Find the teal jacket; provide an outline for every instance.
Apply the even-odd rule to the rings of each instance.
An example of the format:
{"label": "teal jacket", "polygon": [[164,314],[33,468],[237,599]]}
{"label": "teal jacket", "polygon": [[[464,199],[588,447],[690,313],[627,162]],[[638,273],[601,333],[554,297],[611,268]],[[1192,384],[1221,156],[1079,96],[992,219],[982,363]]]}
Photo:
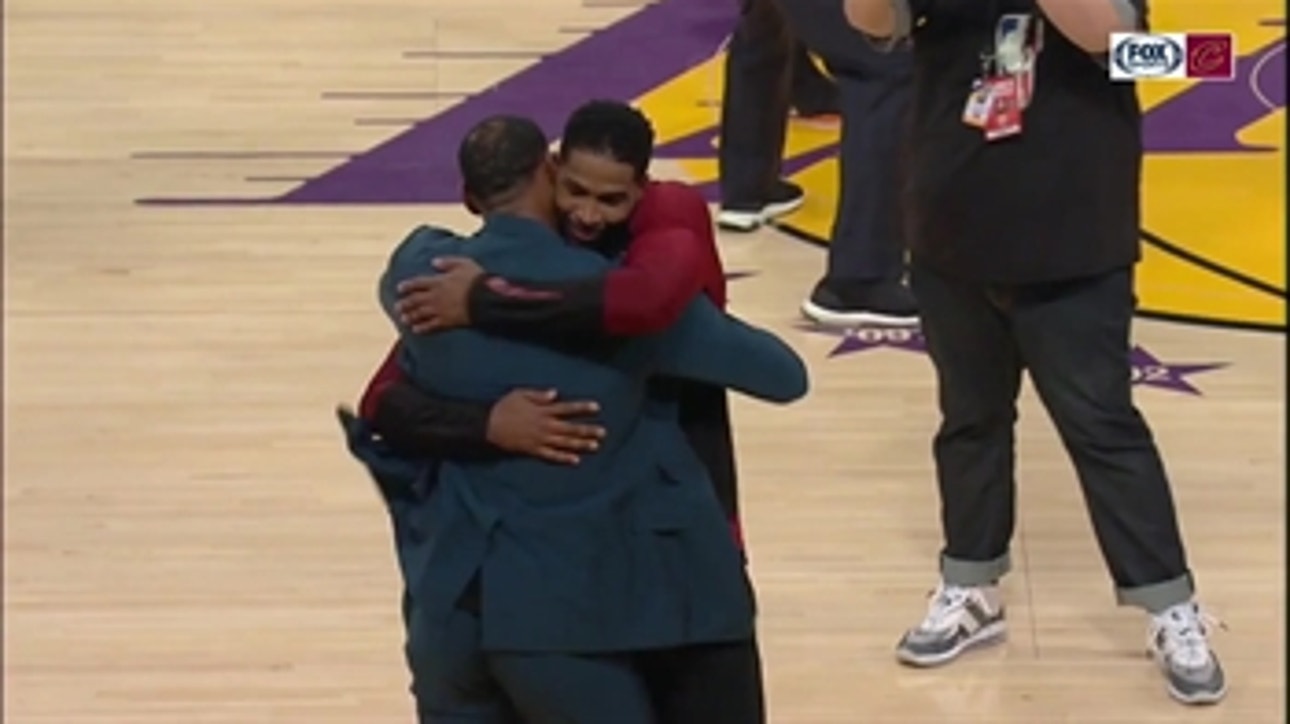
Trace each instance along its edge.
{"label": "teal jacket", "polygon": [[427,551],[410,575],[409,591],[432,617],[446,617],[473,576],[481,585],[482,646],[489,650],[587,652],[636,650],[746,638],[753,631],[754,603],[743,562],[702,465],[678,427],[674,405],[649,398],[647,382],[653,374],[666,374],[721,385],[767,400],[790,403],[807,393],[807,374],[801,359],[778,338],[725,315],[705,299],[696,300],[673,327],[656,337],[590,341],[565,349],[547,348],[464,329],[419,336],[400,326],[393,308],[400,281],[430,272],[435,256],[467,255],[497,275],[554,282],[604,273],[612,263],[593,252],[570,245],[545,226],[516,217],[494,216],[471,238],[463,239],[437,229],[419,228],[394,251],[380,285],[380,301],[405,341],[402,363],[411,380],[429,392],[490,402],[518,387],[557,389],[564,398],[597,400],[608,435],[598,451],[573,468],[522,456],[489,462],[440,461],[437,484],[413,524]]}

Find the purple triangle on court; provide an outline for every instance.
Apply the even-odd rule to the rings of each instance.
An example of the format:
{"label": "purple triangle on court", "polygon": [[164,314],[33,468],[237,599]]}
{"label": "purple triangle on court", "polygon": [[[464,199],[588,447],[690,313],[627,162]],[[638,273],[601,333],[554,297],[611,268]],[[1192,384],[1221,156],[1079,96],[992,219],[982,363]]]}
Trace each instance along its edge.
{"label": "purple triangle on court", "polygon": [[1231,82],[1202,82],[1151,109],[1144,117],[1144,132],[1146,152],[1153,153],[1272,153],[1277,147],[1243,145],[1238,138],[1240,131],[1263,118],[1284,108],[1286,97],[1286,42],[1284,38],[1253,51],[1237,59],[1236,76]]}
{"label": "purple triangle on court", "polygon": [[506,112],[531,117],[553,138],[557,137],[570,111],[589,99],[598,97],[619,99],[638,97],[716,54],[735,22],[738,4],[730,0],[663,0],[542,60],[532,67],[413,127],[373,149],[291,191],[280,200],[286,203],[401,203],[440,202],[460,196],[455,157],[459,141],[474,123],[489,115]]}

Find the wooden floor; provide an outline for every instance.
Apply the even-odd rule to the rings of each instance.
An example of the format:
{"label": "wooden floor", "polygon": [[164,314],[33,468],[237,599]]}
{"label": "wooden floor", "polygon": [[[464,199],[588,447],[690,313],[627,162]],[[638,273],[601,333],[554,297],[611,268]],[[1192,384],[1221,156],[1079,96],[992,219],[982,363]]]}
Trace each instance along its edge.
{"label": "wooden floor", "polygon": [[[508,3],[459,0],[229,0],[196,4],[163,0],[8,0],[5,10],[5,717],[12,724],[373,724],[410,721],[389,530],[371,486],[344,451],[330,408],[354,396],[392,338],[374,303],[374,280],[391,245],[418,220],[467,225],[470,219],[451,204],[137,204],[142,197],[276,197],[512,72],[629,13],[631,8],[553,0]],[[770,231],[722,241],[728,270],[752,274],[731,284],[736,312],[782,332],[811,363],[815,391],[802,404],[779,410],[739,400],[736,422],[773,714],[779,724],[952,721],[997,724],[1219,722],[1265,724],[1284,721],[1285,562],[1284,347],[1280,336],[1143,322],[1136,331],[1150,379],[1138,395],[1167,457],[1204,600],[1230,627],[1214,639],[1228,669],[1232,695],[1219,709],[1186,712],[1167,700],[1159,677],[1142,657],[1144,621],[1114,606],[1070,467],[1029,390],[1020,435],[1022,495],[1015,573],[1006,584],[1013,626],[1010,643],[940,671],[908,671],[895,665],[891,649],[902,630],[920,617],[935,575],[937,514],[928,442],[935,423],[932,372],[923,354],[892,346],[848,352],[858,344],[797,328],[795,308],[822,268],[821,251]],[[1162,383],[1180,374],[1191,390]]]}

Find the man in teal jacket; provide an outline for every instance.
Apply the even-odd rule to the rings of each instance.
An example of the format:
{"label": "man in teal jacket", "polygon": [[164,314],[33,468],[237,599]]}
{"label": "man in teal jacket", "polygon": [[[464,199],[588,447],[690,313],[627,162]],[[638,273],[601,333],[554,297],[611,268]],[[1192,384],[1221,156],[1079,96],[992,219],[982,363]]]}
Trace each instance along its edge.
{"label": "man in teal jacket", "polygon": [[[424,645],[408,652],[414,670],[431,678],[451,667],[452,642],[469,631],[485,653],[486,669],[529,724],[548,722],[650,724],[654,721],[641,673],[650,656],[691,646],[748,640],[752,637],[754,606],[744,567],[704,468],[684,438],[671,405],[649,398],[647,382],[652,374],[669,374],[726,386],[766,399],[787,403],[805,394],[808,380],[801,360],[777,338],[725,316],[706,300],[698,300],[666,333],[641,340],[588,340],[561,351],[493,337],[468,329],[419,336],[402,327],[405,372],[426,391],[491,401],[515,387],[560,389],[563,394],[600,401],[599,419],[609,431],[598,452],[573,469],[523,457],[483,463],[442,461],[436,485],[415,524],[430,543],[408,580]],[[544,135],[528,120],[504,117],[482,122],[463,142],[460,159],[469,205],[486,218],[482,230],[469,240],[429,227],[416,230],[395,252],[381,284],[382,305],[395,321],[398,283],[431,270],[434,257],[463,254],[501,275],[553,281],[601,274],[611,263],[593,252],[567,244],[555,231],[552,172]]]}

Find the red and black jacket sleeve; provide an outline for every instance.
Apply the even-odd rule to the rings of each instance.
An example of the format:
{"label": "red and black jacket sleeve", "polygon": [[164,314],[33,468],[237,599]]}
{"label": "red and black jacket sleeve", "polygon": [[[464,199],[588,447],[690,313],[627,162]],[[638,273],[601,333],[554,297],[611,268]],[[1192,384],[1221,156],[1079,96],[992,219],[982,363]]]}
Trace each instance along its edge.
{"label": "red and black jacket sleeve", "polygon": [[652,183],[633,216],[630,230],[632,237],[622,266],[599,276],[557,283],[538,283],[484,275],[471,290],[469,303],[472,326],[502,335],[546,341],[576,340],[594,336],[637,336],[659,332],[671,325],[698,294],[706,291],[719,306],[725,304],[724,280],[715,247],[708,205],[695,189],[682,184]]}
{"label": "red and black jacket sleeve", "polygon": [[400,348],[396,343],[369,383],[360,401],[359,413],[396,452],[413,457],[449,458],[456,460],[499,458],[503,453],[488,442],[487,431],[492,404],[460,400],[427,393],[408,381],[398,363]]}

